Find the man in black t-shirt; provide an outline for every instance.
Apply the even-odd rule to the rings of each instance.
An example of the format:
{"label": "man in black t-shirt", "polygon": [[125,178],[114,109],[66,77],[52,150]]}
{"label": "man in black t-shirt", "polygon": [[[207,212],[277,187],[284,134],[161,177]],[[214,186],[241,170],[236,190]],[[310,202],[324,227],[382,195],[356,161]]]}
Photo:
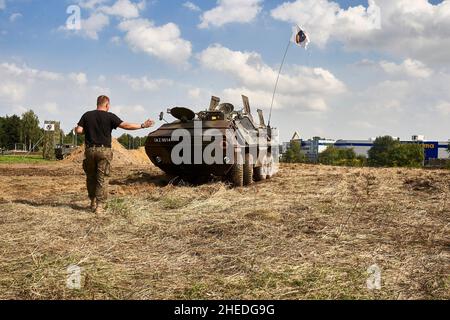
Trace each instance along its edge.
{"label": "man in black t-shirt", "polygon": [[112,130],[119,128],[127,130],[137,130],[153,127],[154,121],[148,120],[141,124],[135,124],[122,121],[119,117],[114,114],[109,112],[110,106],[110,99],[106,96],[100,96],[97,100],[97,109],[84,114],[80,120],[75,130],[77,134],[85,134],[85,159],[83,162],[83,168],[87,177],[87,184],[88,194],[91,201],[91,210],[98,215],[102,215],[105,209],[105,205],[108,195],[108,179],[111,169],[111,162],[113,158],[112,145]]}

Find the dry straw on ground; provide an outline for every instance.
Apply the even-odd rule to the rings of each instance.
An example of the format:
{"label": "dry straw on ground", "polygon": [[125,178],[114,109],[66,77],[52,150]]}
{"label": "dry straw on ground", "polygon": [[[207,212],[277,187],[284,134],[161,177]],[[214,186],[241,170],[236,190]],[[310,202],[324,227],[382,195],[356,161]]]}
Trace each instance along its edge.
{"label": "dry straw on ground", "polygon": [[[271,180],[247,188],[233,189],[220,182],[197,186],[167,186],[167,179],[152,166],[116,168],[111,183],[111,196],[108,212],[109,218],[100,220],[88,213],[82,172],[78,165],[65,164],[54,166],[0,166],[1,185],[0,204],[0,299],[197,299],[201,298],[224,299],[232,298],[247,299],[450,299],[449,172],[402,169],[365,169],[296,165],[282,165],[280,174]],[[73,264],[82,267],[82,290],[71,290],[66,287],[67,267]],[[367,268],[375,264],[382,270],[382,290],[367,290]]]}

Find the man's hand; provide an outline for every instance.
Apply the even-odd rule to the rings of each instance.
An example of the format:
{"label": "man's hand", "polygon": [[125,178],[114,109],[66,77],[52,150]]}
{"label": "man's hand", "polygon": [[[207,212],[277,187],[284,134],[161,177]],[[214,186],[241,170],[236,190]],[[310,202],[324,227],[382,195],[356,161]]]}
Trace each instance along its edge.
{"label": "man's hand", "polygon": [[78,126],[73,129],[76,134],[80,135],[84,134],[84,128],[80,126]]}
{"label": "man's hand", "polygon": [[119,126],[121,129],[128,130],[137,130],[149,128],[153,126],[154,126],[155,122],[154,121],[149,119],[142,124],[136,124],[132,123],[124,122]]}
{"label": "man's hand", "polygon": [[155,122],[153,120],[149,119],[147,120],[140,126],[144,129],[145,128],[149,128],[154,126]]}

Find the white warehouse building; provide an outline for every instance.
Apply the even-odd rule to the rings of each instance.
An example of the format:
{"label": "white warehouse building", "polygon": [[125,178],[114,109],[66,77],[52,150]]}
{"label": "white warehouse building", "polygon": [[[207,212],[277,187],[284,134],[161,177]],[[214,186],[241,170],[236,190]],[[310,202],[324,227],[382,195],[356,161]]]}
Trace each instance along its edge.
{"label": "white warehouse building", "polygon": [[[319,154],[325,150],[328,146],[332,145],[338,148],[352,148],[358,156],[363,156],[368,157],[368,152],[373,146],[375,138],[373,138],[366,140],[341,140],[325,139],[317,137],[307,140],[302,140],[297,132],[296,132],[290,142],[283,144],[281,152],[285,153],[291,142],[295,142],[300,144],[302,152],[312,161],[317,161]],[[425,140],[423,136],[414,135],[410,141],[401,141],[401,143],[419,143],[424,145],[425,160],[442,159],[449,159],[450,155],[448,151],[449,141],[437,141]],[[397,140],[400,138],[392,137]]]}
{"label": "white warehouse building", "polygon": [[[413,140],[409,141],[400,141],[403,143],[420,143],[424,145],[425,155],[425,160],[440,159],[447,159],[450,157],[450,153],[448,151],[449,141],[440,141],[414,140],[414,135]],[[350,148],[354,149],[355,153],[363,156],[368,157],[369,150],[373,147],[374,138],[369,140],[340,140],[336,141],[335,146],[338,148]]]}

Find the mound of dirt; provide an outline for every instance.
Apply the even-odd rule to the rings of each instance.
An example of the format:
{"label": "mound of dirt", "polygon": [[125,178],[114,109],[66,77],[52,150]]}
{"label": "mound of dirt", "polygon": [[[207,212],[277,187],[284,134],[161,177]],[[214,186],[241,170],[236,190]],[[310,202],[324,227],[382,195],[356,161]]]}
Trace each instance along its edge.
{"label": "mound of dirt", "polygon": [[[115,166],[138,165],[146,165],[151,163],[147,156],[145,152],[145,148],[141,148],[137,150],[128,150],[123,147],[116,139],[112,139],[112,149],[114,155],[112,165]],[[82,163],[85,157],[84,155],[85,149],[84,145],[76,150],[62,162],[67,163]]]}
{"label": "mound of dirt", "polygon": [[146,163],[150,163],[150,161],[146,153],[145,148],[146,147],[142,147],[136,150],[130,150],[130,153],[135,157],[141,161]]}

